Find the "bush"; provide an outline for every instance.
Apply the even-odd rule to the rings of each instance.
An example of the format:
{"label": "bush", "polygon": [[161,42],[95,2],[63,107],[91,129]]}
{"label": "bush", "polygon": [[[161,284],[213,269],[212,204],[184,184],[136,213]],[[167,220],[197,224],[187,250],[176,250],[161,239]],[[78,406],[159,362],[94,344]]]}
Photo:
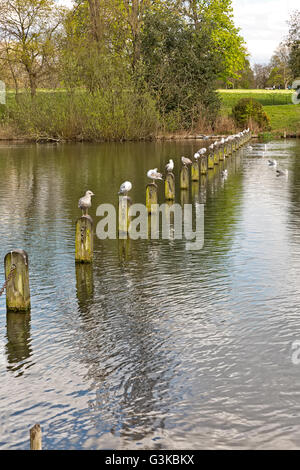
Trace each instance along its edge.
{"label": "bush", "polygon": [[92,94],[82,90],[72,94],[65,92],[41,92],[33,99],[27,94],[20,95],[19,100],[9,107],[9,113],[10,121],[16,124],[19,129],[27,135],[37,138],[54,138],[70,140],[94,140],[98,141],[113,140],[136,140],[149,138],[155,134],[159,123],[159,117],[156,111],[153,99],[146,93],[140,96],[136,95],[133,90],[117,90],[113,92],[96,92]]}
{"label": "bush", "polygon": [[239,100],[237,104],[232,108],[232,115],[236,124],[240,128],[253,127],[253,123],[257,125],[261,130],[270,130],[270,122],[269,118],[264,110],[262,105],[257,101],[251,98],[244,98]]}

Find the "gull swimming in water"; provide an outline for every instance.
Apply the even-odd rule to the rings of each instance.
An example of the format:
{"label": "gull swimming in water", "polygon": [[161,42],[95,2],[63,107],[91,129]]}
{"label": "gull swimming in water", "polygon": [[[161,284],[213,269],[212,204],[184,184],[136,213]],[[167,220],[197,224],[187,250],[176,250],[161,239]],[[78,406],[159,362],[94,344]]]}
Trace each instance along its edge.
{"label": "gull swimming in water", "polygon": [[163,180],[162,174],[158,172],[158,169],[156,168],[154,169],[150,169],[147,173],[147,177],[151,179],[152,179],[153,184],[155,184],[155,180]]}
{"label": "gull swimming in water", "polygon": [[183,156],[181,158],[182,163],[184,166],[191,165],[192,163],[192,161],[190,159]]}
{"label": "gull swimming in water", "polygon": [[284,176],[288,176],[288,171],[286,168],[285,170],[277,169],[276,171],[276,175],[277,177]]}
{"label": "gull swimming in water", "polygon": [[121,195],[127,195],[128,193],[132,188],[132,183],[128,181],[125,181],[125,182],[121,184],[120,189],[118,194]]}
{"label": "gull swimming in water", "polygon": [[168,163],[167,163],[165,167],[167,172],[172,172],[174,168],[174,162],[171,158]]}
{"label": "gull swimming in water", "polygon": [[228,175],[228,170],[226,169],[222,171],[221,172],[222,177],[227,177]]}
{"label": "gull swimming in water", "polygon": [[91,206],[91,197],[95,195],[94,194],[92,191],[88,190],[89,191],[86,191],[85,195],[79,199],[78,206],[82,211],[83,215],[87,215],[88,214],[88,210]]}
{"label": "gull swimming in water", "polygon": [[268,160],[269,167],[270,166],[277,166],[277,161],[275,160]]}

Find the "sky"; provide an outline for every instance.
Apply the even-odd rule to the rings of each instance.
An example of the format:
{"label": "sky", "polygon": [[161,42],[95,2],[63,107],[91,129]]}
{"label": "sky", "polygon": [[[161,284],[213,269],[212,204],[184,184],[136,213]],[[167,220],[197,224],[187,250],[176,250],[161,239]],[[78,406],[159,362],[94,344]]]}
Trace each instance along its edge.
{"label": "sky", "polygon": [[250,60],[251,64],[258,63],[268,63],[274,51],[278,45],[284,38],[287,34],[289,28],[287,22],[292,12],[297,9],[299,10],[299,0],[232,0],[235,22],[236,26],[241,28],[240,34],[243,36],[247,44],[248,50],[251,55]]}

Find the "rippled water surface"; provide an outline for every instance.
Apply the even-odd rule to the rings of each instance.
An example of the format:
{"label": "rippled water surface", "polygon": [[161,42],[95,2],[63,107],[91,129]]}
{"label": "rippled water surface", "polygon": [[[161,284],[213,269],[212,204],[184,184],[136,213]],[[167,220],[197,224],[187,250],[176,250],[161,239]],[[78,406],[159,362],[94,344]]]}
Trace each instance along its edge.
{"label": "rippled water surface", "polygon": [[[228,178],[222,179],[218,168],[191,188],[189,202],[205,203],[205,243],[202,251],[186,251],[185,240],[141,240],[125,242],[95,239],[93,266],[74,266],[74,225],[78,216],[77,201],[88,188],[95,193],[91,214],[97,224],[96,207],[103,202],[116,203],[119,184],[127,179],[133,182],[132,199],[136,202],[145,202],[146,169],[157,167],[162,169],[169,158],[173,158],[178,168],[181,155],[190,156],[200,146],[194,141],[160,143],[84,145],[0,145],[0,262],[12,248],[24,248],[29,254],[32,310],[30,315],[6,314],[5,297],[0,297],[0,449],[28,449],[28,429],[39,421],[43,430],[43,447],[49,449],[275,448],[300,448],[300,366],[292,362],[293,342],[300,339],[300,143],[295,140],[254,143],[226,161]],[[276,158],[280,167],[289,169],[289,177],[275,177],[275,170],[268,166],[267,158]],[[186,202],[183,194],[177,192],[177,202]],[[0,273],[0,288],[4,280],[3,264]],[[163,185],[159,200],[163,201]]]}

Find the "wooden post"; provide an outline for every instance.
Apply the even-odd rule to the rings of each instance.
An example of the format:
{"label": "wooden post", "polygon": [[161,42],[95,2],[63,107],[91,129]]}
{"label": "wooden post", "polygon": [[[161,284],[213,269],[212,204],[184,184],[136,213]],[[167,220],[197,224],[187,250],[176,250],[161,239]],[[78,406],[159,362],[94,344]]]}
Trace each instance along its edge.
{"label": "wooden post", "polygon": [[172,172],[168,172],[166,176],[165,183],[165,199],[168,200],[175,200],[175,177],[173,173]]}
{"label": "wooden post", "polygon": [[191,190],[192,198],[194,202],[198,202],[199,200],[199,181],[192,181]]}
{"label": "wooden post", "polygon": [[208,169],[213,169],[214,167],[214,158],[213,151],[209,153],[208,158]]}
{"label": "wooden post", "polygon": [[201,175],[205,175],[207,172],[207,156],[205,155],[201,157],[200,162],[200,171]]}
{"label": "wooden post", "polygon": [[194,160],[191,167],[191,180],[195,182],[195,181],[199,181],[199,164],[198,160]]}
{"label": "wooden post", "polygon": [[214,152],[214,165],[218,165],[219,163],[219,146],[217,147],[215,147]]}
{"label": "wooden post", "polygon": [[7,282],[6,291],[6,301],[7,311],[30,311],[30,293],[29,280],[28,257],[27,253],[23,250],[14,250],[6,254],[4,261],[5,273],[5,278]]}
{"label": "wooden post", "polygon": [[181,169],[180,176],[180,189],[189,189],[189,171],[187,166],[183,165]]}
{"label": "wooden post", "polygon": [[221,145],[220,150],[220,158],[219,156],[220,161],[224,161],[225,159],[225,145]]}
{"label": "wooden post", "polygon": [[88,215],[83,215],[77,220],[76,224],[75,247],[75,262],[86,263],[92,262],[93,258],[93,219]]}
{"label": "wooden post", "polygon": [[119,196],[119,237],[122,238],[127,238],[127,234],[129,230],[129,227],[131,219],[129,212],[132,202],[131,198],[128,196]]}
{"label": "wooden post", "polygon": [[35,424],[30,430],[30,450],[42,450],[42,433],[41,429],[40,424]]}
{"label": "wooden post", "polygon": [[147,210],[149,214],[155,211],[156,210],[155,205],[159,204],[158,203],[158,188],[156,184],[155,183],[151,183],[146,185],[146,204]]}

